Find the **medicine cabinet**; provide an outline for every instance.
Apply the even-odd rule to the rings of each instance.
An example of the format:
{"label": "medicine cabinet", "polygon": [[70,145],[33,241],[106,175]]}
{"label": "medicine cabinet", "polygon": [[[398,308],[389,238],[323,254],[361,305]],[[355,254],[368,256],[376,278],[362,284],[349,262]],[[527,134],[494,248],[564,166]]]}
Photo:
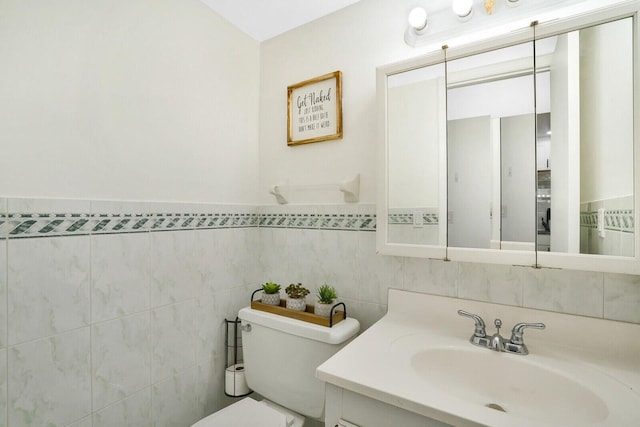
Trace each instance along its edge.
{"label": "medicine cabinet", "polygon": [[634,1],[568,18],[536,23],[522,30],[471,45],[447,47],[425,56],[377,68],[377,85],[380,132],[377,238],[378,253],[462,261],[630,273],[640,273],[639,240],[634,226],[637,222],[638,146],[638,13],[640,2]]}

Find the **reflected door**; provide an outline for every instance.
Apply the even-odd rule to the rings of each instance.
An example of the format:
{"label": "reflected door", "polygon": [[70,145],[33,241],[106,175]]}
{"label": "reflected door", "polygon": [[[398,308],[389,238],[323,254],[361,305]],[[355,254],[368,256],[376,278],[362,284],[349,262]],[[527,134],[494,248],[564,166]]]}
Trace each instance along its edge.
{"label": "reflected door", "polygon": [[490,248],[491,234],[491,152],[491,120],[489,116],[481,116],[466,119],[452,120],[448,122],[448,246],[457,247],[484,248]]}

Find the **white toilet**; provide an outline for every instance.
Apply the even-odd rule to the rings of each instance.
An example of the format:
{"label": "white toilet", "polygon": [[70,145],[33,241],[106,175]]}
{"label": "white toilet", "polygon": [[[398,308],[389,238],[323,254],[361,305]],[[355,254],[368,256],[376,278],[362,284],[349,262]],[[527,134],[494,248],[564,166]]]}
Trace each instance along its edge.
{"label": "white toilet", "polygon": [[325,383],[315,378],[315,369],[355,337],[359,330],[359,322],[352,318],[347,318],[330,328],[246,307],[241,309],[238,315],[242,322],[242,336],[245,373],[248,387],[270,400],[257,401],[251,398],[245,398],[197,422],[191,427],[300,427],[304,425],[305,416],[323,422]]}

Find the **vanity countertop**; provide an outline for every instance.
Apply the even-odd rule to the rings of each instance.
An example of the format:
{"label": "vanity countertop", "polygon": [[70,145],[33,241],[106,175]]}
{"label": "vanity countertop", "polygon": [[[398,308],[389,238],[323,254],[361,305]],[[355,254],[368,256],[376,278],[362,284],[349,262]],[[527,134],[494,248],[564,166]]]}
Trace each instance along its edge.
{"label": "vanity countertop", "polygon": [[[318,367],[316,375],[321,380],[374,399],[456,426],[522,426],[539,427],[552,425],[637,426],[640,421],[640,325],[410,292],[390,289],[388,314],[334,356]],[[544,322],[546,330],[525,329],[524,340],[531,354],[524,356],[498,352],[472,345],[469,340],[474,331],[473,320],[457,315],[458,308],[477,314],[485,320],[488,337],[495,332],[494,319],[499,317],[503,323],[501,333],[508,341],[513,325],[520,322]],[[501,410],[496,410],[488,405],[499,405]]]}

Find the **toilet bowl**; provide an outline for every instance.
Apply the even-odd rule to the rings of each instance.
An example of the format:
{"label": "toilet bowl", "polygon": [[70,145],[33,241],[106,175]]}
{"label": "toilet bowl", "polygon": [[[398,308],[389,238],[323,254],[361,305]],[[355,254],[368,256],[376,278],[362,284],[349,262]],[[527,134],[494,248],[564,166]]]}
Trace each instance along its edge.
{"label": "toilet bowl", "polygon": [[258,401],[251,398],[247,397],[197,422],[191,427],[227,427],[231,426],[236,427],[302,427],[304,424],[304,418],[298,414],[294,413],[266,400]]}
{"label": "toilet bowl", "polygon": [[327,327],[247,307],[239,311],[238,316],[242,322],[242,337],[245,373],[248,388],[265,397],[261,402],[247,397],[197,422],[193,427],[300,427],[304,425],[305,417],[322,422],[324,418],[324,402],[325,384],[315,377],[316,368],[327,360],[355,337],[359,330],[359,322],[352,318],[346,318],[331,327]]}

